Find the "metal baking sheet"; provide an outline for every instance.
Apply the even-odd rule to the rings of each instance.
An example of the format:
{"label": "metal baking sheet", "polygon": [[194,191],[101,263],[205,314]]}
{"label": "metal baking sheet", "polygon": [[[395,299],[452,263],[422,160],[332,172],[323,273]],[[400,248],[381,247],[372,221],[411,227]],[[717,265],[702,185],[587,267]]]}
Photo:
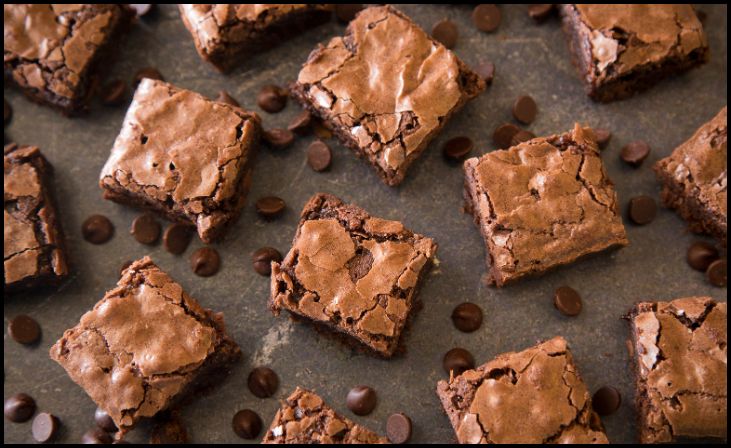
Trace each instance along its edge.
{"label": "metal baking sheet", "polygon": [[[660,193],[650,167],[717,113],[727,100],[727,5],[703,6],[711,51],[710,64],[669,80],[634,98],[604,105],[588,100],[574,71],[558,18],[537,26],[528,18],[525,5],[501,5],[503,21],[495,34],[479,33],[471,23],[471,6],[405,5],[400,8],[428,31],[436,21],[447,17],[459,24],[460,37],[454,51],[470,65],[488,59],[498,66],[494,85],[455,116],[411,170],[400,188],[385,187],[370,167],[333,140],[334,162],[331,171],[317,174],[307,166],[304,152],[311,138],[300,138],[292,148],[278,152],[262,149],[256,163],[252,190],[245,211],[224,242],[216,246],[223,258],[222,270],[210,279],[192,275],[187,258],[202,243],[195,241],[183,256],[172,256],[159,245],[151,248],[135,242],[128,230],[139,211],[102,200],[97,178],[121,125],[126,108],[108,108],[96,103],[88,117],[68,119],[48,108],[32,104],[6,84],[4,93],[14,110],[13,122],[5,129],[5,140],[39,146],[54,166],[56,195],[74,269],[68,281],[57,292],[22,295],[4,299],[4,398],[21,391],[34,396],[39,410],[54,413],[63,421],[60,442],[77,442],[93,424],[94,404],[48,356],[49,347],[115,284],[122,262],[148,254],[204,306],[224,312],[228,328],[246,356],[220,388],[190,404],[182,413],[193,442],[242,442],[231,430],[231,417],[243,407],[257,411],[267,427],[281,400],[298,385],[316,390],[332,406],[346,416],[383,434],[389,414],[404,411],[414,422],[413,442],[454,442],[453,432],[434,392],[437,380],[445,378],[441,363],[442,354],[457,345],[469,349],[480,364],[505,351],[521,350],[540,340],[563,334],[569,341],[581,374],[591,391],[610,384],[622,391],[622,409],[603,420],[611,442],[632,442],[636,436],[632,378],[626,346],[627,326],[620,318],[634,302],[704,294],[725,301],[727,289],[713,287],[684,261],[686,248],[699,237],[687,233],[685,223],[672,211],[661,210],[655,222],[641,228],[626,222],[631,246],[499,290],[485,285],[484,244],[470,217],[461,213],[463,170],[444,162],[439,148],[448,138],[466,134],[475,140],[478,155],[494,149],[490,134],[497,125],[510,119],[511,102],[520,94],[531,94],[539,105],[538,118],[528,129],[539,135],[569,130],[576,121],[612,129],[613,138],[602,156],[624,207],[633,195]],[[330,192],[379,216],[403,221],[409,228],[437,239],[439,263],[419,293],[424,304],[406,337],[407,355],[386,362],[358,353],[304,325],[273,317],[266,307],[270,281],[253,272],[249,254],[265,244],[288,251],[300,208],[314,192]],[[245,107],[260,112],[267,127],[284,127],[301,109],[292,102],[278,115],[258,110],[255,97],[262,84],[291,82],[313,46],[343,32],[344,26],[332,22],[248,60],[229,76],[220,75],[199,58],[175,6],[165,5],[156,14],[139,22],[121,45],[109,77],[129,80],[140,67],[155,66],[174,84],[215,98],[220,88],[228,91]],[[20,313],[32,315],[43,326],[42,342],[31,348],[16,343],[6,334],[9,319]],[[281,385],[274,398],[259,399],[250,394],[245,381],[252,366],[269,365],[280,375]],[[106,245],[94,246],[81,239],[80,223],[93,212],[108,215],[116,226],[116,236]],[[378,391],[379,403],[372,415],[357,418],[345,408],[345,393],[356,384],[369,384]],[[459,333],[449,319],[454,306],[464,301],[478,302],[486,316],[481,330],[471,334]],[[552,306],[552,290],[566,283],[582,293],[585,310],[576,318],[565,318]],[[634,139],[645,139],[653,147],[651,156],[640,169],[629,168],[618,159],[621,146]],[[267,223],[256,216],[252,201],[267,194],[283,197],[288,207],[282,219]],[[4,442],[32,442],[31,423],[16,424],[4,421]],[[130,433],[129,441],[147,441],[149,423]]]}

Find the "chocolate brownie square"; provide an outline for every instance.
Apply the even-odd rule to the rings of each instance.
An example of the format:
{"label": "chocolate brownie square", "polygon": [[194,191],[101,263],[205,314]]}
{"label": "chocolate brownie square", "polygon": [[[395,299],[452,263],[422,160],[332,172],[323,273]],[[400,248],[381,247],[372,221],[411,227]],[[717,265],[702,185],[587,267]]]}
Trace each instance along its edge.
{"label": "chocolate brownie square", "polygon": [[670,156],[659,161],[654,168],[657,176],[663,186],[661,195],[663,202],[667,207],[675,209],[690,225],[690,229],[695,232],[710,234],[725,246],[727,242],[727,109],[725,106],[713,119],[699,128],[691,138],[676,148]]}
{"label": "chocolate brownie square", "polygon": [[472,370],[468,370],[448,381],[438,381],[437,393],[454,429],[459,443],[518,443],[523,444],[566,443],[571,444],[608,443],[599,417],[592,408],[590,395],[573,361],[572,355],[564,338],[557,337],[520,352],[512,352],[501,354],[491,361]]}
{"label": "chocolate brownie square", "polygon": [[291,90],[293,96],[323,122],[339,139],[343,144],[371,163],[386,184],[394,186],[402,182],[408,169],[447,122],[464,104],[484,90],[486,84],[454,54],[430,36],[401,12],[389,6],[381,6],[364,9],[349,25],[345,36],[333,38],[326,46],[319,45],[309,56]]}
{"label": "chocolate brownie square", "polygon": [[321,398],[313,392],[297,387],[295,391],[282,403],[262,441],[265,444],[384,444],[388,443],[387,439],[362,426],[355,423],[350,420],[339,415],[331,408],[325,404]]}
{"label": "chocolate brownie square", "polygon": [[241,62],[249,55],[274,46],[283,40],[295,36],[308,29],[328,21],[331,15],[332,5],[326,4],[180,4],[179,9],[183,22],[193,37],[196,49],[202,58],[223,72],[228,71]]}
{"label": "chocolate brownie square", "polygon": [[203,308],[184,291],[182,287],[156,266],[147,256],[134,262],[123,273],[115,288],[107,292],[92,310],[83,315],[78,325],[66,331],[50,350],[50,356],[64,368],[73,381],[80,385],[95,403],[112,418],[122,434],[133,427],[140,419],[153,416],[197,394],[202,388],[217,383],[241,355],[239,347],[226,333],[222,315]]}
{"label": "chocolate brownie square", "polygon": [[490,283],[500,286],[530,274],[539,274],[555,267],[571,263],[583,256],[628,244],[614,188],[604,169],[592,131],[577,124],[573,130],[563,134],[533,139],[504,150],[495,151],[464,162],[466,210],[471,213],[485,240]]}
{"label": "chocolate brownie square", "polygon": [[304,207],[291,250],[281,263],[272,262],[270,310],[277,316],[283,309],[295,316],[315,323],[318,327],[344,336],[346,341],[386,358],[391,357],[397,350],[404,327],[415,309],[417,288],[428,270],[438,247],[432,239],[409,231],[399,222],[373,217],[357,206],[346,204],[332,195],[319,193],[312,197]]}
{"label": "chocolate brownie square", "polygon": [[207,243],[219,239],[228,225],[237,219],[244,204],[251,180],[250,166],[260,135],[260,118],[255,114],[225,103],[212,101],[198,94],[161,81],[144,79],[139,85],[127,113],[119,135],[115,141],[109,158],[102,170],[100,184],[106,199],[155,211],[174,221],[195,225],[201,239]]}
{"label": "chocolate brownie square", "polygon": [[4,68],[6,80],[11,79],[20,87],[28,98],[36,102],[51,105],[69,116],[85,111],[97,83],[97,69],[109,59],[112,47],[135,15],[127,5],[102,4],[4,4]]}
{"label": "chocolate brownie square", "polygon": [[703,28],[692,6],[688,4],[565,4],[560,6],[564,30],[568,40],[573,61],[585,85],[588,95],[596,101],[607,102],[625,98],[648,88],[667,76],[683,72],[703,64],[709,60],[709,48]]}
{"label": "chocolate brownie square", "polygon": [[47,285],[56,286],[68,275],[68,270],[62,229],[51,194],[53,187],[51,182],[52,168],[36,146],[21,146],[13,143],[4,147],[4,293],[11,293]]}
{"label": "chocolate brownie square", "polygon": [[666,302],[646,302],[635,304],[628,317],[631,327],[631,355],[634,359],[636,379],[636,391],[635,400],[638,413],[639,436],[641,443],[676,442],[691,438],[727,438],[727,308],[726,303],[716,303],[709,297],[689,297]]}

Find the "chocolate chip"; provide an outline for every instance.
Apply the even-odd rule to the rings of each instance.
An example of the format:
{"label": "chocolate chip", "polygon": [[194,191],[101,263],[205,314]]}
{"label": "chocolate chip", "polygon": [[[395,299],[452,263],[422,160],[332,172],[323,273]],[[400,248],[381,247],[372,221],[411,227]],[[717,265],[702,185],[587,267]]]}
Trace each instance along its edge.
{"label": "chocolate chip", "polygon": [[386,427],[386,433],[389,441],[394,444],[405,444],[410,440],[412,433],[412,423],[409,417],[402,413],[396,413],[388,417]]}
{"label": "chocolate chip", "polygon": [[687,255],[687,263],[694,269],[703,272],[707,271],[708,268],[712,262],[719,259],[719,251],[713,245],[706,242],[699,241],[694,243],[688,248]]}
{"label": "chocolate chip", "polygon": [[320,120],[314,120],[312,127],[313,127],[313,131],[316,136],[321,139],[328,139],[332,138],[333,134],[331,130],[326,127]]}
{"label": "chocolate chip", "polygon": [[98,427],[109,433],[113,433],[118,431],[118,429],[112,418],[101,408],[97,408],[94,414],[94,419]]}
{"label": "chocolate chip", "polygon": [[611,131],[605,128],[593,128],[594,135],[596,139],[596,143],[597,143],[600,149],[604,149],[608,143],[611,138]]}
{"label": "chocolate chip", "polygon": [[270,148],[277,149],[284,149],[290,146],[294,141],[294,134],[288,130],[279,128],[272,128],[264,131],[263,136],[264,141]]}
{"label": "chocolate chip", "polygon": [[351,389],[347,394],[346,403],[347,407],[355,414],[361,416],[368,415],[375,409],[377,402],[377,396],[375,391],[370,387],[364,385],[360,385]]}
{"label": "chocolate chip", "polygon": [[194,232],[191,226],[179,223],[173,223],[167,227],[163,235],[163,244],[166,250],[172,254],[179,255],[185,252],[192,238]]}
{"label": "chocolate chip", "polygon": [[30,419],[36,411],[36,404],[33,398],[26,394],[22,393],[18,393],[5,400],[4,407],[4,412],[5,418],[13,422],[18,423],[24,422]]}
{"label": "chocolate chip", "polygon": [[10,104],[4,98],[4,125],[7,126],[10,122],[12,118],[12,108]]}
{"label": "chocolate chip", "polygon": [[275,85],[267,85],[262,87],[257,97],[257,103],[260,108],[269,113],[275,113],[281,111],[286,106],[287,100],[287,90]]}
{"label": "chocolate chip", "polygon": [[455,161],[461,161],[472,151],[474,144],[470,138],[465,136],[458,136],[447,141],[442,147],[442,151],[445,158]]}
{"label": "chocolate chip", "polygon": [[121,277],[124,273],[124,271],[134,262],[131,260],[126,260],[122,265],[120,269],[120,275]]}
{"label": "chocolate chip", "polygon": [[498,28],[501,20],[501,13],[499,8],[493,4],[480,4],[473,10],[472,17],[473,23],[480,31],[491,32]]}
{"label": "chocolate chip", "polygon": [[111,221],[106,217],[102,215],[92,215],[85,220],[82,225],[82,234],[85,240],[93,244],[102,244],[108,242],[114,234],[114,227]]}
{"label": "chocolate chip", "polygon": [[232,427],[234,432],[241,438],[250,440],[257,438],[262,428],[262,422],[260,417],[253,411],[248,409],[244,409],[235,414],[232,420]]}
{"label": "chocolate chip", "polygon": [[592,398],[592,406],[595,412],[601,416],[607,416],[612,414],[618,410],[621,404],[621,394],[617,389],[611,386],[604,386],[595,392]]}
{"label": "chocolate chip", "polygon": [[271,262],[273,261],[282,262],[282,256],[279,251],[271,247],[263,247],[254,252],[252,259],[254,270],[259,274],[263,276],[267,276],[271,275]]}
{"label": "chocolate chip", "polygon": [[257,213],[264,218],[269,219],[275,218],[281,215],[285,208],[285,201],[279,197],[273,196],[261,197],[256,201],[255,206]]}
{"label": "chocolate chip", "polygon": [[491,62],[487,61],[483,61],[478,64],[474,69],[475,73],[484,80],[487,85],[491,85],[495,75],[495,65]]}
{"label": "chocolate chip", "polygon": [[466,302],[455,307],[451,315],[451,318],[455,327],[462,332],[473,332],[480,328],[483,318],[483,314],[481,309],[477,304]]}
{"label": "chocolate chip", "polygon": [[524,124],[529,124],[533,122],[537,113],[537,105],[531,96],[524,95],[517,98],[512,108],[512,112],[515,119]]}
{"label": "chocolate chip", "polygon": [[60,420],[55,416],[48,413],[40,413],[34,418],[32,425],[32,435],[35,440],[40,443],[46,443],[54,439],[58,432],[60,425]]}
{"label": "chocolate chip", "polygon": [[515,134],[511,140],[511,147],[527,141],[534,139],[536,136],[532,132],[525,130],[521,129]]}
{"label": "chocolate chip", "polygon": [[190,260],[191,268],[196,275],[203,277],[211,276],[217,273],[220,267],[220,257],[218,253],[215,249],[208,247],[203,247],[198,249],[191,255]]}
{"label": "chocolate chip", "polygon": [[223,103],[236,107],[240,107],[240,105],[237,100],[232,97],[229,93],[224,90],[220,90],[218,96],[215,101]]}
{"label": "chocolate chip", "polygon": [[555,4],[533,4],[528,6],[528,14],[532,19],[538,23],[542,23],[551,15],[554,10]]}
{"label": "chocolate chip", "polygon": [[175,413],[164,415],[160,418],[157,418],[150,436],[149,444],[186,444],[189,440],[187,430],[182,420]]}
{"label": "chocolate chip", "polygon": [[161,226],[154,216],[148,213],[138,216],[132,223],[131,233],[138,242],[148,245],[154,245],[158,241],[161,231]]}
{"label": "chocolate chip", "polygon": [[346,24],[353,20],[359,11],[360,12],[363,8],[363,4],[335,4],[335,14],[339,22]]}
{"label": "chocolate chip", "polygon": [[279,380],[277,374],[272,369],[265,367],[258,367],[253,369],[249,375],[247,383],[250,391],[258,398],[267,398],[273,396],[277,389],[279,384]]}
{"label": "chocolate chip", "polygon": [[579,315],[582,310],[582,299],[578,292],[568,286],[561,286],[555,290],[554,297],[554,306],[564,315],[573,317]]}
{"label": "chocolate chip", "polygon": [[456,44],[459,34],[457,26],[455,23],[447,19],[443,19],[433,26],[431,34],[432,38],[439,42],[447,48],[452,49]]}
{"label": "chocolate chip", "polygon": [[510,147],[512,142],[513,137],[521,130],[513,124],[509,123],[506,123],[499,126],[494,132],[492,138],[496,146],[500,149],[506,149]]}
{"label": "chocolate chip", "polygon": [[41,331],[40,325],[32,317],[25,315],[18,315],[9,322],[8,327],[8,333],[18,343],[27,345],[35,343],[40,339]]}
{"label": "chocolate chip", "polygon": [[288,130],[297,134],[301,136],[306,136],[311,132],[312,118],[312,114],[308,110],[304,110],[299,114],[292,120],[288,126]]}
{"label": "chocolate chip", "polygon": [[475,363],[473,355],[465,349],[461,348],[454,348],[446,353],[443,358],[443,366],[446,372],[455,376],[461,375],[464,371],[472,369],[475,367]]}
{"label": "chocolate chip", "polygon": [[628,207],[628,214],[631,221],[638,225],[644,225],[653,221],[657,213],[657,207],[654,199],[648,196],[642,195],[630,199]]}
{"label": "chocolate chip", "polygon": [[711,263],[708,268],[706,272],[707,277],[709,282],[713,285],[719,287],[723,287],[727,285],[727,259],[720,259]]}
{"label": "chocolate chip", "polygon": [[142,79],[147,78],[151,79],[156,80],[164,81],[164,78],[160,72],[156,68],[150,67],[146,67],[141,69],[136,72],[133,78],[133,82],[132,84],[134,88],[138,88],[137,87],[142,80]]}
{"label": "chocolate chip", "polygon": [[308,163],[313,170],[319,172],[327,170],[331,164],[332,156],[329,146],[320,140],[317,140],[310,144],[307,150],[307,159]]}
{"label": "chocolate chip", "polygon": [[99,428],[93,428],[84,433],[81,440],[81,444],[112,444],[113,440],[112,436],[108,433]]}
{"label": "chocolate chip", "polygon": [[700,10],[696,10],[696,14],[699,20],[703,25],[707,19],[707,13],[704,11]]}
{"label": "chocolate chip", "polygon": [[127,85],[125,81],[118,79],[105,84],[101,92],[101,100],[104,105],[111,106],[118,106],[125,102],[127,94]]}
{"label": "chocolate chip", "polygon": [[639,167],[648,156],[651,150],[648,144],[643,141],[634,141],[623,147],[620,154],[621,159],[628,164],[634,167]]}
{"label": "chocolate chip", "polygon": [[130,4],[127,6],[129,6],[135,10],[137,17],[141,17],[147,14],[151,11],[154,6],[153,4]]}

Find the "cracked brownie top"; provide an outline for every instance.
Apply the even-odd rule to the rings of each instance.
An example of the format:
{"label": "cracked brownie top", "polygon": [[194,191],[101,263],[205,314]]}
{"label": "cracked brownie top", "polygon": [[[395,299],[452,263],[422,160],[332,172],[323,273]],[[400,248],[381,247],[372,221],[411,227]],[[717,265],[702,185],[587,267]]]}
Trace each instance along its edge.
{"label": "cracked brownie top", "polygon": [[706,437],[727,438],[727,303],[715,303],[710,297],[689,297],[668,302],[640,303],[635,306],[629,316],[632,326],[638,390],[636,398],[640,412],[640,438],[643,443],[669,442],[684,437]]}
{"label": "cracked brownie top", "polygon": [[608,443],[598,415],[592,411],[590,395],[579,375],[566,342],[561,336],[520,352],[506,353],[473,370],[469,370],[458,376],[438,383],[437,392],[453,426],[459,443]]}

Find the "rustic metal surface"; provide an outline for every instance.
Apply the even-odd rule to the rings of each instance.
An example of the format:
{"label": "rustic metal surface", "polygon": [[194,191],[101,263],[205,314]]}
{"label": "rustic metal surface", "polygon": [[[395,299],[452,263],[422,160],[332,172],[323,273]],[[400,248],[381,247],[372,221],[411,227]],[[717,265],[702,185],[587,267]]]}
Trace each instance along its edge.
{"label": "rustic metal surface", "polygon": [[[15,89],[5,89],[5,96],[13,105],[14,117],[5,139],[39,146],[56,169],[55,188],[73,266],[71,278],[56,292],[5,298],[4,397],[23,391],[35,397],[39,410],[58,414],[64,425],[59,441],[76,443],[93,424],[94,404],[48,356],[48,348],[114,285],[122,262],[148,254],[204,306],[224,312],[229,329],[246,356],[221,387],[187,407],[183,414],[194,442],[241,442],[231,429],[231,416],[240,409],[252,408],[268,426],[281,399],[299,385],[314,389],[341,413],[384,434],[387,415],[405,411],[415,422],[413,442],[453,442],[453,432],[434,392],[437,380],[444,378],[441,356],[455,345],[470,349],[480,364],[505,351],[521,350],[540,340],[563,334],[569,341],[583,378],[592,392],[605,384],[617,386],[624,396],[620,412],[603,419],[611,442],[632,442],[636,434],[632,381],[625,344],[628,329],[620,318],[635,301],[706,295],[726,301],[727,289],[715,288],[685,263],[685,248],[698,237],[687,234],[683,220],[664,209],[650,226],[638,227],[626,222],[631,246],[498,290],[484,285],[484,244],[469,216],[462,214],[462,170],[443,161],[439,148],[449,137],[471,135],[480,154],[494,149],[490,133],[500,122],[509,121],[512,102],[519,94],[532,94],[540,108],[536,122],[528,128],[538,135],[568,130],[575,121],[611,128],[614,137],[602,156],[624,207],[634,194],[659,195],[650,166],[689,136],[727,102],[727,6],[703,6],[712,55],[709,65],[663,83],[634,99],[605,105],[593,104],[585,95],[575,74],[557,18],[537,27],[527,16],[525,6],[502,6],[503,20],[496,34],[482,34],[471,25],[469,6],[408,5],[401,8],[425,29],[446,16],[461,25],[456,53],[470,65],[486,59],[497,63],[496,82],[451,121],[397,190],[383,185],[368,165],[334,142],[334,162],[330,173],[315,173],[307,166],[304,151],[310,138],[298,139],[293,148],[280,152],[262,150],[255,166],[253,188],[245,211],[224,242],[216,246],[224,259],[220,273],[207,279],[194,276],[187,258],[201,243],[196,240],[182,257],[169,254],[160,245],[151,248],[135,242],[128,230],[138,211],[103,200],[96,180],[122,122],[125,108],[106,108],[97,103],[88,117],[69,120],[47,108],[28,103]],[[249,254],[264,244],[288,251],[300,208],[312,193],[330,192],[364,207],[374,215],[401,220],[409,227],[438,240],[440,264],[427,279],[420,296],[424,304],[406,337],[407,355],[387,362],[359,354],[303,325],[273,317],[266,308],[270,282],[253,271]],[[335,21],[247,61],[230,76],[222,76],[200,60],[174,6],[164,6],[157,14],[138,23],[121,46],[110,76],[128,79],[142,66],[157,66],[169,82],[214,97],[224,88],[248,108],[260,112],[267,127],[284,126],[301,109],[291,102],[281,114],[267,114],[256,108],[255,96],[262,84],[290,82],[314,45],[344,31]],[[43,327],[42,341],[32,348],[18,345],[7,334],[7,321],[19,313],[31,314]],[[274,399],[257,399],[246,388],[247,373],[256,365],[271,365],[282,381]],[[91,213],[107,214],[116,225],[116,236],[106,245],[94,246],[81,239],[80,224]],[[482,329],[472,334],[459,333],[448,318],[454,306],[464,301],[478,302],[486,314]],[[371,384],[379,394],[378,408],[368,417],[356,417],[345,408],[345,393],[356,384]],[[584,312],[577,318],[565,318],[552,306],[552,291],[561,284],[573,285],[584,297]],[[654,150],[641,169],[630,169],[619,160],[619,148],[633,139],[646,139]],[[283,219],[267,223],[256,216],[252,200],[272,193],[285,199],[288,207]],[[30,423],[4,422],[4,442],[32,442]],[[131,441],[147,441],[149,425],[143,425],[128,436]]]}

